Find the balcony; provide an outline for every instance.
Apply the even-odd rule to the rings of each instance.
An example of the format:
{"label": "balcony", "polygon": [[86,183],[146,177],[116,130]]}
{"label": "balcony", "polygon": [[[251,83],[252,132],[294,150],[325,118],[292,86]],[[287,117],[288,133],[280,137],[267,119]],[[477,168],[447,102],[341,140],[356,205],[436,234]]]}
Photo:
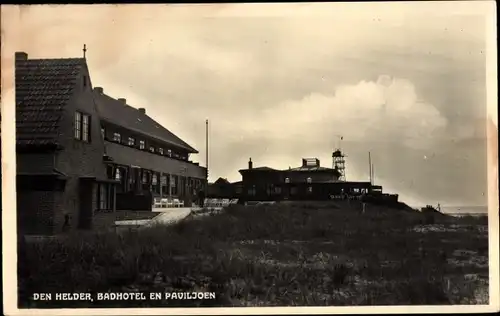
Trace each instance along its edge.
{"label": "balcony", "polygon": [[172,174],[202,179],[206,179],[206,168],[200,166],[196,163],[190,161],[178,159],[172,157],[164,156],[144,150],[109,141],[105,141],[106,154],[116,163],[131,166],[138,166],[145,169]]}

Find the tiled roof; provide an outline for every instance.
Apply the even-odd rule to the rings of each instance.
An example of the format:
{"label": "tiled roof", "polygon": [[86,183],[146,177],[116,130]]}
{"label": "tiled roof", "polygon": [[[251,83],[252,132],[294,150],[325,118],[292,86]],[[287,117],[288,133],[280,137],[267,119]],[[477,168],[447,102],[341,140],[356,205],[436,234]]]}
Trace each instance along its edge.
{"label": "tiled roof", "polygon": [[68,58],[66,59],[36,59],[16,60],[15,71],[16,101],[16,140],[18,145],[41,145],[56,144],[61,120],[65,106],[72,95],[78,75],[85,64],[85,58]]}
{"label": "tiled roof", "polygon": [[138,109],[125,104],[121,101],[113,98],[95,89],[94,93],[95,97],[95,101],[98,107],[101,119],[144,135],[150,137],[186,150],[191,153],[198,153],[198,151],[189,145],[150,117]]}
{"label": "tiled roof", "polygon": [[323,171],[334,172],[338,174],[339,175],[340,173],[335,169],[323,167],[313,166],[305,166],[307,167],[302,166],[300,167],[287,169],[279,170],[264,166],[265,167],[260,167],[249,169],[243,169],[239,170],[240,172],[255,171],[265,171],[286,172],[293,172],[314,171]]}

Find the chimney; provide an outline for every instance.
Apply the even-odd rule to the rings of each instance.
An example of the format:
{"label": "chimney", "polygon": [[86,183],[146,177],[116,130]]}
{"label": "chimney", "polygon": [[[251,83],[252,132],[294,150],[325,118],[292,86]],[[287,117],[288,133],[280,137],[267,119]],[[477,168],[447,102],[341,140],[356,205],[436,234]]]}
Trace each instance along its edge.
{"label": "chimney", "polygon": [[317,157],[315,160],[316,160],[316,166],[319,167],[320,167],[320,161]]}
{"label": "chimney", "polygon": [[122,104],[126,105],[126,99],[124,98],[119,98],[116,100],[122,103]]}
{"label": "chimney", "polygon": [[28,54],[24,52],[15,52],[15,61],[24,61],[28,60]]}
{"label": "chimney", "polygon": [[145,108],[138,108],[138,111],[142,113],[142,114],[146,114],[146,112]]}
{"label": "chimney", "polygon": [[302,167],[307,167],[307,160],[303,158],[302,161]]}
{"label": "chimney", "polygon": [[103,94],[103,88],[101,87],[95,87],[94,90],[96,92],[99,94]]}
{"label": "chimney", "polygon": [[253,169],[253,163],[250,157],[248,164],[248,169]]}

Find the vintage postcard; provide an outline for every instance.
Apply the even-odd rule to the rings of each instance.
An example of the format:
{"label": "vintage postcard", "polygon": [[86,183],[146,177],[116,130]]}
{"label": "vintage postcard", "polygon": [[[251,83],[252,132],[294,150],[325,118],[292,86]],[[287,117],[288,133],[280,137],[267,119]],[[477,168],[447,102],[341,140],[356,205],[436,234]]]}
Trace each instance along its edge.
{"label": "vintage postcard", "polygon": [[494,312],[499,309],[498,250],[498,157],[496,12],[494,1],[363,2],[254,4],[6,5],[1,6],[1,127],[2,165],[3,303],[7,315],[243,314],[404,313]]}

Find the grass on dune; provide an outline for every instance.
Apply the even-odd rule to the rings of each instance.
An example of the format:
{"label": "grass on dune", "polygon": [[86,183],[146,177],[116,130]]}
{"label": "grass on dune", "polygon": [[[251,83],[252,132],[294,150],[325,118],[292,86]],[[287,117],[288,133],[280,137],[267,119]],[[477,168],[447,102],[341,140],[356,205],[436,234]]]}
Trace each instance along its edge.
{"label": "grass on dune", "polygon": [[[160,226],[119,234],[108,232],[80,233],[49,241],[23,244],[23,249],[20,253],[20,303],[22,307],[228,306],[277,306],[455,304],[487,304],[488,251],[487,220],[479,218],[455,218],[439,217],[429,220],[429,216],[414,211],[370,205],[364,215],[356,202],[331,204],[280,204],[254,207],[232,206],[222,213],[211,216],[190,217],[172,226]],[[28,297],[34,292],[104,292],[109,291],[208,291],[216,293],[216,300],[88,302],[33,302]]]}

